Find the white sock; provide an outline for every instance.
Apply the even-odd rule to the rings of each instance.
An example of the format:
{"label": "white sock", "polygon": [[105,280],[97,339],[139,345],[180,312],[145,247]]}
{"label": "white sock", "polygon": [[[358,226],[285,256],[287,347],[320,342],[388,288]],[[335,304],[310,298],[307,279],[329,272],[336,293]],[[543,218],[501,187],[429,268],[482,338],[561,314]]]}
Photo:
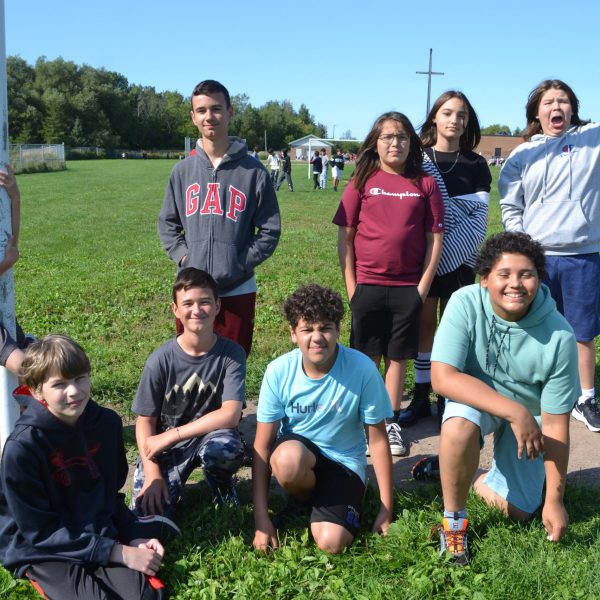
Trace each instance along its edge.
{"label": "white sock", "polygon": [[590,388],[592,389],[582,389],[582,393],[578,400],[578,404],[582,404],[584,403],[591,398],[591,399],[595,399],[595,388]]}
{"label": "white sock", "polygon": [[431,380],[431,352],[418,352],[418,357],[414,361],[415,383],[429,383]]}

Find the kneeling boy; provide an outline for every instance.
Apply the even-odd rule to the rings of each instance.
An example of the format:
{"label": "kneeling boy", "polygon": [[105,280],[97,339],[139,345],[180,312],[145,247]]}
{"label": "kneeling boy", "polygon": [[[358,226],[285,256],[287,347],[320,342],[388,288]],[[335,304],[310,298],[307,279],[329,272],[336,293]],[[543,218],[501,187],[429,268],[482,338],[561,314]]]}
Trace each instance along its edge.
{"label": "kneeling boy", "polygon": [[214,333],[214,322],[220,308],[216,281],[204,271],[190,267],[180,271],[174,284],[172,310],[183,326],[183,333],[157,349],[147,360],[132,409],[137,413],[136,433],[139,455],[134,476],[132,507],[140,514],[156,513],[172,516],[191,472],[198,466],[203,467],[206,480],[216,502],[239,503],[233,476],[241,464],[244,450],[238,427],[245,400],[245,353],[238,344]]}
{"label": "kneeling boy", "polygon": [[306,285],[292,294],[283,305],[290,328],[291,338],[298,348],[276,359],[267,367],[259,398],[253,467],[253,485],[255,528],[254,547],[264,551],[278,546],[277,534],[268,514],[268,490],[271,471],[292,499],[312,506],[311,531],[318,548],[335,554],[351,544],[360,526],[365,487],[366,450],[365,423],[368,431],[370,451],[379,487],[381,507],[372,530],[386,533],[392,518],[393,496],[391,458],[384,418],[392,416],[391,404],[381,378],[374,364],[367,356],[337,343],[344,309],[341,297],[332,290],[315,285]]}
{"label": "kneeling boy", "polygon": [[454,563],[465,564],[469,561],[466,504],[469,489],[477,470],[481,444],[485,435],[494,432],[494,462],[491,470],[478,476],[473,483],[474,491],[489,504],[499,507],[507,516],[520,520],[528,519],[542,503],[542,489],[546,480],[546,492],[542,518],[549,540],[558,541],[566,531],[568,519],[563,500],[569,449],[569,414],[580,393],[575,337],[571,328],[557,310],[548,289],[540,283],[544,275],[545,261],[542,246],[525,234],[507,232],[492,236],[482,247],[475,270],[481,277],[480,283],[460,289],[451,296],[437,332],[432,355],[432,383],[435,391],[448,399],[443,418],[440,443],[440,470],[444,503],[444,517],[441,532],[441,552],[448,551]]}
{"label": "kneeling boy", "polygon": [[96,598],[117,597],[129,600],[163,598],[162,583],[153,577],[161,566],[164,550],[158,539],[147,539],[148,522],[138,520],[127,508],[120,490],[126,481],[128,470],[122,436],[122,421],[116,413],[90,400],[90,363],[82,348],[67,336],[50,335],[28,347],[19,374],[33,396],[6,443],[2,455],[0,499],[0,562],[21,577],[26,576],[45,598]]}

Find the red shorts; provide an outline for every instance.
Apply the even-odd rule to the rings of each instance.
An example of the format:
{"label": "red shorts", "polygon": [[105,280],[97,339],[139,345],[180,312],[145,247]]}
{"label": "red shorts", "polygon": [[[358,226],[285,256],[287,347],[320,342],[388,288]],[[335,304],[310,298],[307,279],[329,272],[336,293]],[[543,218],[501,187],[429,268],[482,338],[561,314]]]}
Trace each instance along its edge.
{"label": "red shorts", "polygon": [[[251,293],[220,298],[221,304],[221,309],[215,320],[214,330],[218,334],[228,339],[235,341],[243,347],[247,357],[250,353],[252,342],[256,300],[256,292]],[[183,328],[181,322],[176,318],[176,324],[177,334],[183,333]]]}

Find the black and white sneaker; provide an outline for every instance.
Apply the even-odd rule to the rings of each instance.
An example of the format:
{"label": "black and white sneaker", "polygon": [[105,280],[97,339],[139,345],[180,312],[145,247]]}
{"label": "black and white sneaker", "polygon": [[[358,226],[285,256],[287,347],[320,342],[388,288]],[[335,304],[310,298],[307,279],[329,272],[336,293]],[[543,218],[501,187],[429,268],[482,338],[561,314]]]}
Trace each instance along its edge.
{"label": "black and white sneaker", "polygon": [[135,531],[137,536],[148,539],[152,538],[156,538],[163,543],[167,543],[171,541],[182,534],[180,529],[170,518],[160,515],[148,515],[146,516],[137,516],[135,524]]}
{"label": "black and white sneaker", "polygon": [[576,419],[584,423],[590,431],[596,432],[600,432],[600,410],[596,402],[595,398],[588,398],[582,403],[578,402],[573,409],[571,414]]}
{"label": "black and white sneaker", "polygon": [[391,454],[398,457],[405,456],[408,454],[408,448],[402,438],[400,426],[396,422],[386,423],[386,427]]}

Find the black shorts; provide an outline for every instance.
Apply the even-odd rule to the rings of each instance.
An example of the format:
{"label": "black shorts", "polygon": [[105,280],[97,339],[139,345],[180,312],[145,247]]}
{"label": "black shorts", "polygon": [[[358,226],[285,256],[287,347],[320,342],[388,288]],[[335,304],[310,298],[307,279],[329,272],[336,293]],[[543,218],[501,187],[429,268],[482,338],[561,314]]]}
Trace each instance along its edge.
{"label": "black shorts", "polygon": [[351,346],[370,356],[382,355],[392,360],[416,359],[418,348],[420,315],[423,304],[416,286],[383,286],[364,284],[359,284],[350,302],[352,314]]}
{"label": "black shorts", "polygon": [[343,526],[351,535],[356,536],[360,526],[365,494],[365,485],[359,476],[353,471],[340,463],[330,459],[323,455],[317,445],[301,435],[291,433],[278,437],[274,444],[271,453],[282,443],[293,440],[301,442],[307,449],[315,455],[316,463],[314,470],[316,479],[316,484],[310,500],[312,507],[310,522],[327,522]]}
{"label": "black shorts", "polygon": [[436,275],[433,281],[428,294],[428,298],[439,298],[447,300],[454,292],[463,287],[475,283],[475,273],[472,267],[464,264],[455,270],[440,276]]}

